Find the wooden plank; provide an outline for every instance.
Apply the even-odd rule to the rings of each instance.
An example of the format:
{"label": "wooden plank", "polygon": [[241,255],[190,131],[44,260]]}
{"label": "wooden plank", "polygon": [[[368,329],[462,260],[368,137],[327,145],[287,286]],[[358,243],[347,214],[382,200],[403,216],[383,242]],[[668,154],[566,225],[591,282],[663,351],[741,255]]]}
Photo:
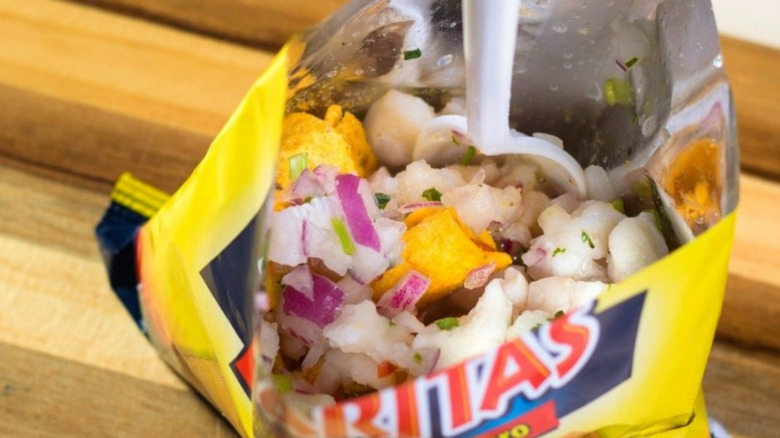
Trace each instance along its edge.
{"label": "wooden plank", "polygon": [[777,432],[780,428],[780,397],[780,355],[765,352],[745,349],[726,343],[716,343],[712,351],[703,382],[703,386],[709,415],[713,416],[725,425],[728,430],[736,437],[766,437],[777,436]]}
{"label": "wooden plank", "polygon": [[55,0],[31,0],[23,2],[0,0],[0,125],[0,156],[80,175],[107,183],[116,179],[121,171],[130,170],[165,189],[172,190],[187,176],[255,79],[271,59],[271,54],[245,48],[84,6]]}
{"label": "wooden plank", "polygon": [[742,168],[747,171],[780,180],[780,113],[777,109],[777,104],[780,100],[780,51],[775,49],[731,38],[721,38],[722,49],[726,70],[732,86],[735,101]]}
{"label": "wooden plank", "polygon": [[718,336],[738,342],[742,344],[776,349],[780,352],[780,339],[776,338],[780,330],[780,278],[777,274],[777,270],[780,265],[780,233],[775,222],[780,215],[780,185],[753,176],[743,175],[740,181],[741,196],[736,227],[736,236],[729,269],[730,274],[721,317],[718,328]]}
{"label": "wooden plank", "polygon": [[202,33],[224,39],[263,48],[280,46],[292,35],[316,23],[343,5],[348,0],[309,0],[299,1],[257,0],[230,0],[208,1],[174,0],[157,0],[152,2],[145,0],[73,0],[78,2],[88,4]]}
{"label": "wooden plank", "polygon": [[0,436],[15,437],[114,437],[119,438],[164,436],[169,437],[202,437],[223,438],[239,436],[231,426],[201,398],[188,388],[175,389],[140,379],[88,366],[75,362],[0,343],[0,406]]}

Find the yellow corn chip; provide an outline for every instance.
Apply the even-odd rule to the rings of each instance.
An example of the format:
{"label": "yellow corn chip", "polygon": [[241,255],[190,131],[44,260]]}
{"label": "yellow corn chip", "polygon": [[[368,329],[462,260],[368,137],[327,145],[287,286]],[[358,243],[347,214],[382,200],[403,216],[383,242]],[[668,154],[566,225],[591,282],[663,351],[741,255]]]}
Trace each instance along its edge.
{"label": "yellow corn chip", "polygon": [[292,113],[284,119],[276,181],[275,206],[276,212],[286,206],[281,199],[281,192],[291,184],[290,175],[290,158],[299,154],[306,154],[307,169],[313,169],[319,165],[324,164],[338,168],[341,173],[353,173],[364,177],[376,170],[377,160],[367,141],[361,122],[350,113],[343,111],[339,105],[331,105],[328,109],[324,120],[307,113]]}
{"label": "yellow corn chip", "polygon": [[468,275],[473,269],[495,262],[499,270],[511,264],[511,258],[508,254],[489,250],[496,246],[488,233],[475,237],[468,227],[459,220],[453,208],[435,211],[431,209],[419,213],[415,220],[420,219],[418,223],[408,229],[403,237],[404,247],[401,264],[389,270],[373,283],[374,299],[378,299],[385,292],[391,288],[410,270],[415,270],[430,278],[431,285],[418,303],[419,308],[440,299],[461,286]]}

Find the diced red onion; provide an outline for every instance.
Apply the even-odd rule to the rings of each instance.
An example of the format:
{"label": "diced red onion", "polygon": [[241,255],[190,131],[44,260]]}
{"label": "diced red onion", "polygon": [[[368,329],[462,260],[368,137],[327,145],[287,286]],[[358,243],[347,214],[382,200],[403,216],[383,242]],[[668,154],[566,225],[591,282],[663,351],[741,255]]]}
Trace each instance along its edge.
{"label": "diced red onion", "polygon": [[300,242],[301,252],[305,257],[309,257],[309,245],[308,240],[309,242],[308,233],[308,220],[304,218],[302,225],[302,230]]}
{"label": "diced red onion", "polygon": [[426,207],[436,207],[444,205],[438,201],[429,201],[427,202],[423,202],[409,203],[405,204],[398,208],[399,213],[404,214],[409,213],[415,210]]}
{"label": "diced red onion", "polygon": [[265,292],[258,292],[254,297],[255,311],[259,313],[264,313],[270,311],[270,302],[268,294]]}
{"label": "diced red onion", "polygon": [[521,258],[524,264],[529,267],[535,265],[541,261],[546,257],[547,253],[543,248],[537,247],[532,247],[531,249],[521,256]]}
{"label": "diced red onion", "polygon": [[319,342],[312,345],[302,362],[301,366],[303,370],[307,370],[315,365],[328,349],[329,345],[326,340],[321,342]]}
{"label": "diced red onion", "polygon": [[490,276],[495,270],[497,265],[494,261],[489,264],[485,265],[475,268],[469,272],[464,282],[464,287],[471,290],[478,288],[486,284]]}
{"label": "diced red onion", "polygon": [[289,286],[302,293],[310,300],[314,300],[314,289],[312,275],[308,266],[304,264],[296,268],[281,278],[281,284],[285,286]]}
{"label": "diced red onion", "polygon": [[278,212],[273,215],[272,220],[269,246],[268,251],[268,259],[276,263],[288,266],[297,266],[306,262],[306,257],[302,251],[300,245],[290,245],[290,242],[300,242],[303,238],[303,222],[307,212],[305,206],[291,207]]}
{"label": "diced red onion", "polygon": [[[290,336],[283,341],[281,345],[285,355],[291,357],[295,356],[289,350],[297,350],[296,354],[302,355],[305,350],[302,346],[296,343],[300,342],[304,345],[310,345],[322,339],[322,330],[313,322],[308,319],[286,313],[283,311],[278,313],[277,317],[277,321]],[[284,308],[284,299],[282,305]]]}
{"label": "diced red onion", "polygon": [[388,269],[389,265],[388,259],[380,253],[368,248],[361,246],[356,246],[352,259],[352,265],[349,271],[353,278],[362,284],[367,284],[379,276]]}
{"label": "diced red onion", "polygon": [[391,318],[403,311],[414,312],[417,303],[430,285],[430,279],[416,271],[411,271],[392,288],[384,293],[377,303],[377,309],[380,314],[386,317]]}
{"label": "diced red onion", "polygon": [[440,356],[440,349],[436,348],[423,348],[415,351],[415,354],[418,354],[419,360],[414,360],[414,365],[407,370],[414,376],[419,376],[431,373],[435,368]]}
{"label": "diced red onion", "polygon": [[392,318],[393,322],[394,322],[401,327],[404,328],[413,333],[419,333],[425,329],[425,325],[415,316],[411,312],[407,311],[402,311]]}
{"label": "diced red onion", "polygon": [[312,274],[313,292],[313,300],[303,292],[291,286],[286,286],[283,291],[283,298],[282,309],[285,314],[297,316],[310,321],[322,328],[333,321],[342,307],[346,297],[346,293],[330,280],[317,274]]}
{"label": "diced red onion", "polygon": [[327,165],[320,165],[315,168],[313,172],[318,179],[320,184],[328,195],[335,193],[335,179],[339,172],[337,168]]}
{"label": "diced red onion", "polygon": [[382,253],[391,263],[396,263],[400,256],[403,246],[402,236],[406,232],[407,228],[403,222],[394,220],[387,218],[378,218],[374,224],[381,242]]}
{"label": "diced red onion", "polygon": [[371,299],[372,294],[370,288],[354,279],[351,275],[347,275],[337,282],[337,284],[347,295],[345,300],[345,304],[357,304],[363,301]]}
{"label": "diced red onion", "polygon": [[305,169],[292,186],[291,190],[292,194],[300,200],[304,200],[307,198],[311,198],[324,195],[325,194],[325,190],[318,177],[314,172],[308,169]]}
{"label": "diced red onion", "polygon": [[358,191],[361,180],[359,177],[349,174],[341,174],[336,177],[336,191],[348,226],[353,239],[358,244],[370,248],[377,252],[380,252],[380,242],[372,220],[367,210],[362,197]]}

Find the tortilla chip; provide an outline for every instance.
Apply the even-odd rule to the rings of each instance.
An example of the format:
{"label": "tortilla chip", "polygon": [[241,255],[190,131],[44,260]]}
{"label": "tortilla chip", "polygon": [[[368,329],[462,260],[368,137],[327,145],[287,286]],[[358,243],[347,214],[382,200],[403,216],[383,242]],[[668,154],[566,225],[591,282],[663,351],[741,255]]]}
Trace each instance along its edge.
{"label": "tortilla chip", "polygon": [[281,192],[291,184],[289,162],[290,158],[296,155],[305,153],[307,157],[307,168],[312,170],[322,163],[338,168],[341,173],[352,173],[364,177],[376,170],[378,161],[367,141],[361,122],[350,113],[342,110],[339,105],[330,105],[324,119],[320,119],[310,114],[298,112],[288,115],[284,120],[276,179],[275,210],[280,210],[286,206],[281,199]]}
{"label": "tortilla chip", "polygon": [[423,218],[415,225],[408,229],[403,236],[404,246],[401,263],[387,271],[372,284],[374,299],[379,299],[383,293],[390,289],[409,271],[414,270],[426,275],[431,281],[431,285],[418,303],[418,307],[422,307],[429,303],[439,300],[461,286],[470,272],[476,268],[495,262],[499,270],[511,264],[512,260],[508,254],[491,250],[496,246],[489,234],[483,234],[478,237],[474,236],[466,225],[459,220],[454,209],[449,208],[434,212]]}

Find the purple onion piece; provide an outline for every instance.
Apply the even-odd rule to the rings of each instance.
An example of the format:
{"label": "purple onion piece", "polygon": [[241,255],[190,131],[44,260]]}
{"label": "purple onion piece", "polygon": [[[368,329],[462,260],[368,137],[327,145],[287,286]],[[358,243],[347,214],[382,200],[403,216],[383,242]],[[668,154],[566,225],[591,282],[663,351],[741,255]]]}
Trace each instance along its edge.
{"label": "purple onion piece", "polygon": [[364,203],[363,199],[358,190],[360,182],[360,178],[354,175],[348,174],[341,174],[336,177],[336,191],[351,235],[354,241],[359,244],[379,252],[381,247],[379,237]]}
{"label": "purple onion piece", "polygon": [[406,214],[404,213],[409,213],[415,210],[426,207],[436,207],[444,205],[438,201],[430,201],[428,202],[424,202],[408,203],[398,208],[399,213]]}
{"label": "purple onion piece", "polygon": [[283,307],[282,309],[285,314],[297,316],[308,320],[322,328],[334,321],[338,313],[341,309],[346,298],[346,293],[330,280],[317,274],[312,274],[313,292],[313,300],[304,293],[291,286],[286,286],[283,291]]}
{"label": "purple onion piece", "polygon": [[415,306],[430,285],[430,280],[425,276],[415,271],[411,271],[394,287],[384,293],[377,303],[377,307],[380,314],[387,317],[391,318],[405,310],[415,314]]}

